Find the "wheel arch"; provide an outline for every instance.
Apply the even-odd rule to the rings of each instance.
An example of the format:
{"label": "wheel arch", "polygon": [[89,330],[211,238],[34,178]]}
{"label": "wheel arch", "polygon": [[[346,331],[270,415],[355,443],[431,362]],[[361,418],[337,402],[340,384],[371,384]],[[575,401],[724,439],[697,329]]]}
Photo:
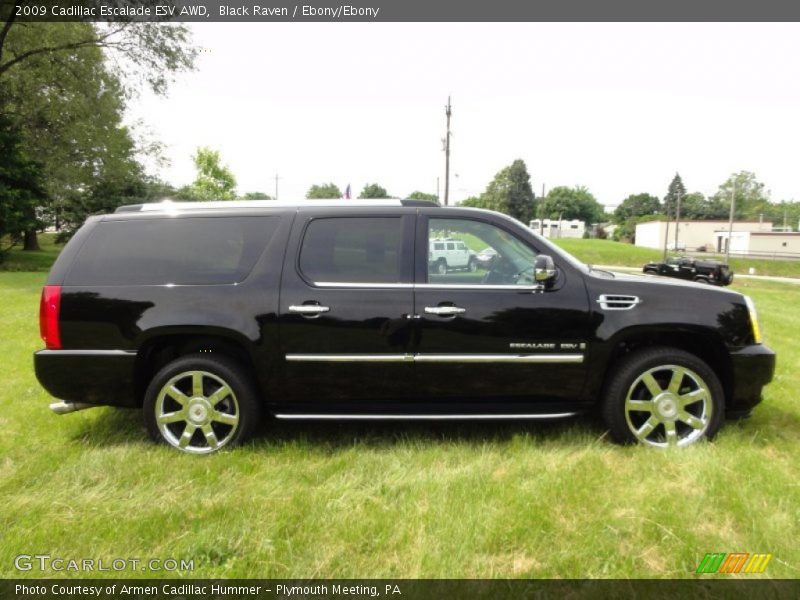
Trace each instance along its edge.
{"label": "wheel arch", "polygon": [[137,404],[141,405],[147,388],[154,375],[165,365],[179,357],[191,354],[211,353],[224,355],[234,360],[250,371],[254,381],[258,386],[254,359],[248,348],[248,343],[236,332],[214,328],[210,328],[187,332],[163,331],[151,335],[140,345],[134,367],[134,390]]}
{"label": "wheel arch", "polygon": [[641,349],[655,347],[671,347],[685,351],[703,360],[716,374],[723,388],[725,405],[729,404],[733,389],[733,366],[728,349],[715,331],[710,329],[672,326],[666,326],[654,330],[650,327],[625,330],[619,333],[608,342],[609,353],[606,359],[602,380],[599,384],[596,397],[600,396],[608,384],[616,367],[623,358],[631,353]]}

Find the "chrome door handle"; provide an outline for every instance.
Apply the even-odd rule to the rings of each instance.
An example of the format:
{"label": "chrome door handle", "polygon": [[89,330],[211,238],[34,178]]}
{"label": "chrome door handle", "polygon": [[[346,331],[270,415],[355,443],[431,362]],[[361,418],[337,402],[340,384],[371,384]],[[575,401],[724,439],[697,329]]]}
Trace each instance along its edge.
{"label": "chrome door handle", "polygon": [[437,306],[433,307],[425,307],[423,311],[427,314],[432,314],[440,316],[452,316],[458,314],[462,314],[466,312],[467,309],[456,306]]}
{"label": "chrome door handle", "polygon": [[311,305],[309,304],[305,305],[290,305],[288,311],[304,315],[318,315],[330,311],[330,307],[326,306],[316,305]]}

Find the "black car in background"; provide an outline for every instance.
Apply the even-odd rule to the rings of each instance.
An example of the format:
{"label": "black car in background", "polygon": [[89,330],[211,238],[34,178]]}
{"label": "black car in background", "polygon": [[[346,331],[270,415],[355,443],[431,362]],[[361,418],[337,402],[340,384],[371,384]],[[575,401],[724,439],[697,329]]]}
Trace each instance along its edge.
{"label": "black car in background", "polygon": [[644,265],[643,272],[647,274],[653,274],[683,279],[703,283],[726,286],[731,284],[734,276],[728,265],[714,260],[699,260],[689,257],[673,257],[667,259],[666,263],[662,262],[650,262]]}
{"label": "black car in background", "polygon": [[[188,453],[207,454],[243,441],[263,418],[360,420],[381,419],[555,419],[595,410],[602,414],[614,440],[658,447],[686,446],[715,435],[726,416],[745,415],[761,400],[762,387],[772,380],[776,355],[762,343],[754,304],[741,293],[688,283],[593,270],[508,216],[488,211],[397,200],[312,201],[292,203],[273,201],[166,203],[123,207],[113,214],[90,217],[62,251],[50,273],[42,295],[39,323],[46,348],[34,354],[37,379],[58,400],[50,406],[58,415],[98,405],[140,408],[152,438]],[[430,269],[430,240],[447,238],[479,253],[490,246],[494,257],[469,269]]]}

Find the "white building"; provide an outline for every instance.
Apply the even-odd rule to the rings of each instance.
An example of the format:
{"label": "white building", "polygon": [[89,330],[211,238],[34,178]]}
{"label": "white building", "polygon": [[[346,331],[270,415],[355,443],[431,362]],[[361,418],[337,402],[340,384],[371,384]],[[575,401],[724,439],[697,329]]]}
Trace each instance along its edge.
{"label": "white building", "polygon": [[[734,231],[730,236],[730,253],[747,255],[753,257],[776,258],[785,258],[800,257],[800,232],[758,231]],[[715,232],[716,240],[714,251],[721,253],[726,253],[729,235],[728,229]]]}
{"label": "white building", "polygon": [[549,238],[583,238],[585,230],[585,222],[577,219],[569,220],[534,219],[530,222],[529,227],[544,237]]}
{"label": "white building", "polygon": [[[711,221],[680,221],[678,231],[678,250],[687,250],[691,251],[703,247],[708,251],[715,251],[718,246],[717,232],[723,231],[727,234],[730,222],[721,220]],[[665,234],[667,234],[667,247],[671,250],[675,250],[675,223],[670,221],[668,235],[665,230],[667,226],[667,221],[653,221],[636,224],[635,244],[638,246],[659,249],[664,248]],[[731,251],[737,247],[738,233],[772,232],[772,222],[766,221],[734,221]]]}

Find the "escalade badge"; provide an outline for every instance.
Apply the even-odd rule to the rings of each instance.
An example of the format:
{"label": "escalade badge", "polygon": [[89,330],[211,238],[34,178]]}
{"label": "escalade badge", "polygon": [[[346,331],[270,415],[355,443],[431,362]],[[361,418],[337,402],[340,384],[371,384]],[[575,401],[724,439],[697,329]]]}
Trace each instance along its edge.
{"label": "escalade badge", "polygon": [[578,343],[533,342],[514,342],[509,344],[510,349],[539,350],[553,350],[557,349],[564,350],[572,350],[579,349],[583,350],[586,348],[586,344],[582,342]]}

